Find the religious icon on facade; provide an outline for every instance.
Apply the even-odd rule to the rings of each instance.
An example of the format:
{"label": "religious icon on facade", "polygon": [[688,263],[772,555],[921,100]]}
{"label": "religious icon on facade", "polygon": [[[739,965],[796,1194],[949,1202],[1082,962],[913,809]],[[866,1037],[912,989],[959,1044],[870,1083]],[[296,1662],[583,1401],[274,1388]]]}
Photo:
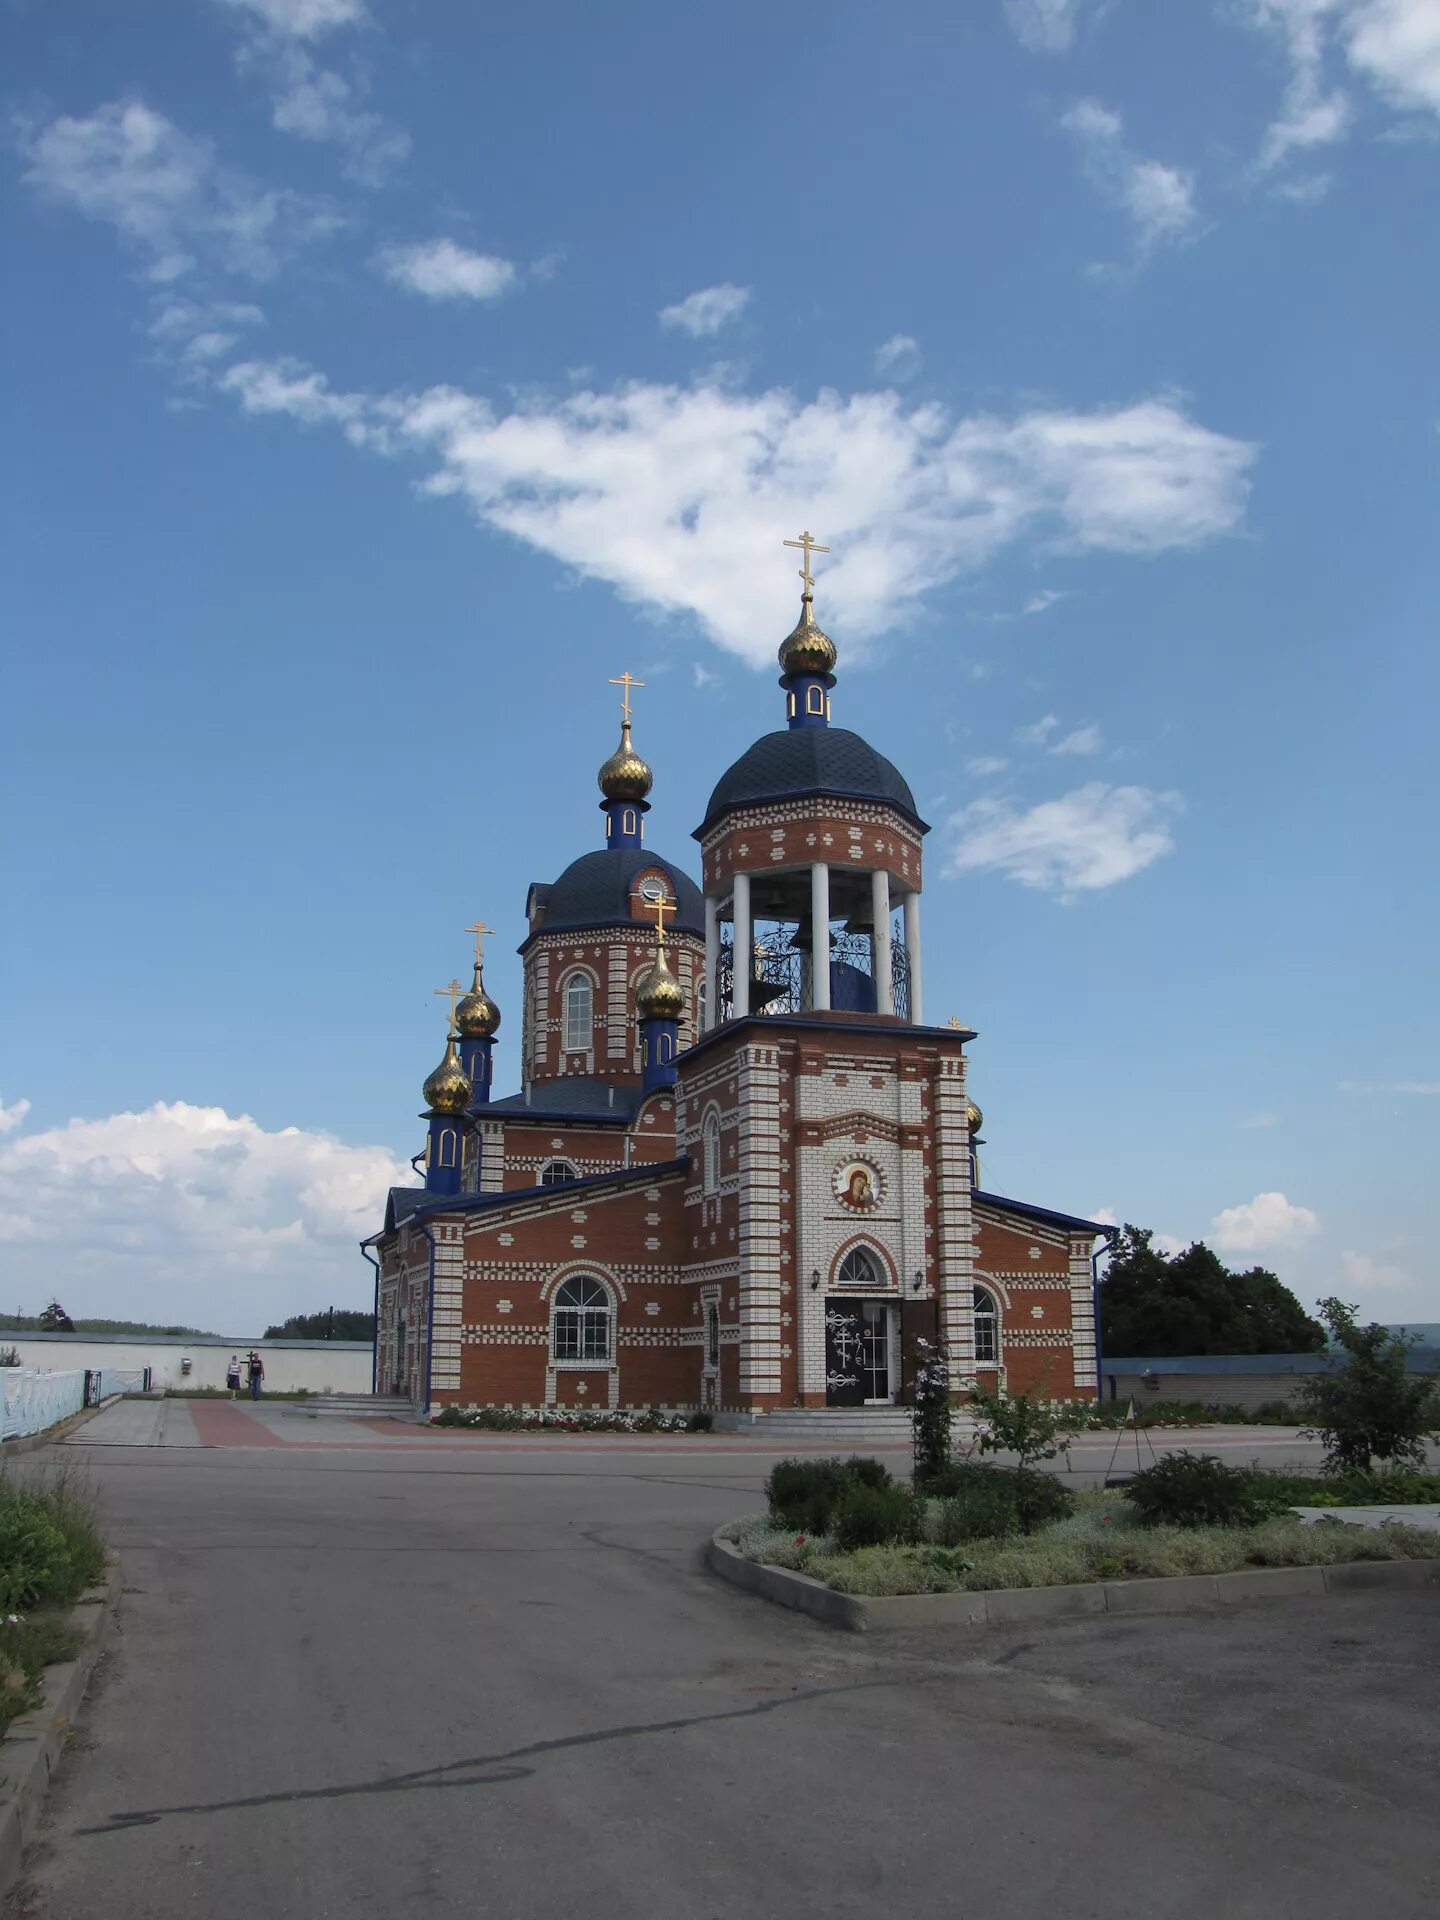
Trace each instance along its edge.
{"label": "religious icon on facade", "polygon": [[874,1168],[863,1162],[855,1161],[844,1164],[836,1173],[834,1190],[838,1199],[851,1208],[866,1210],[873,1208],[878,1201],[878,1176]]}

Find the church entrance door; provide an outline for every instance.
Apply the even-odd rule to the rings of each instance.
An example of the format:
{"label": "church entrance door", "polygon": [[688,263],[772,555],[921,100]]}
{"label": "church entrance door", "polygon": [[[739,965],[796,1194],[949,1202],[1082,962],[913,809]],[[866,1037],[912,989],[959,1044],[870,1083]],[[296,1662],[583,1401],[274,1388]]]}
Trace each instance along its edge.
{"label": "church entrance door", "polygon": [[893,1403],[899,1379],[898,1356],[898,1306],[883,1300],[832,1297],[827,1301],[825,1317],[826,1353],[826,1404],[835,1407]]}

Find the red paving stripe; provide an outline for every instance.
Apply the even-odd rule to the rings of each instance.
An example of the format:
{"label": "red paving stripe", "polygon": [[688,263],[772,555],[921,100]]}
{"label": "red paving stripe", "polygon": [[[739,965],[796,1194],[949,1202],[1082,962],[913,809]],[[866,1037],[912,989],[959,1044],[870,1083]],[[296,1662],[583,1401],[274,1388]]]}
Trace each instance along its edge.
{"label": "red paving stripe", "polygon": [[189,1403],[188,1408],[202,1447],[284,1447],[292,1444],[277,1435],[238,1404],[197,1400]]}

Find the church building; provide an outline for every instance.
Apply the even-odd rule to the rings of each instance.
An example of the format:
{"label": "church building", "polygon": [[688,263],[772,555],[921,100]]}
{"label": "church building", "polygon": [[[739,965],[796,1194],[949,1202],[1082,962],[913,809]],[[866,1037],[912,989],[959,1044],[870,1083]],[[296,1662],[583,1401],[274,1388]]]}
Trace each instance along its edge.
{"label": "church building", "polygon": [[430,1415],[450,1406],[653,1408],[759,1415],[780,1409],[877,1406],[905,1400],[921,1338],[944,1341],[958,1397],[974,1383],[1057,1398],[1094,1397],[1097,1387],[1093,1256],[1103,1225],[986,1190],[979,1175],[981,1113],[967,1091],[969,1028],[925,1023],[921,918],[926,827],[903,774],[859,734],[831,724],[837,649],[815,620],[807,533],[800,618],[779,649],[784,725],[763,735],[720,776],[697,828],[699,885],[681,860],[652,851],[646,834],[653,774],[634,746],[627,673],[618,748],[599,769],[603,838],[526,897],[516,1094],[492,1094],[502,1014],[484,987],[481,922],[469,992],[453,982],[446,1054],[425,1082],[423,1185],[390,1190],[383,1226],[363,1245],[377,1272],[376,1391],[401,1393]]}

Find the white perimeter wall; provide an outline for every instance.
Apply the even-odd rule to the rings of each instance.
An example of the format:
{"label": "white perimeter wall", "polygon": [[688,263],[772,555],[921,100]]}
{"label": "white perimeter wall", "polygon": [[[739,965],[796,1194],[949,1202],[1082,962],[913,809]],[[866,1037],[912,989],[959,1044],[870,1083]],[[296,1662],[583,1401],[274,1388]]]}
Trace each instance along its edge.
{"label": "white perimeter wall", "polygon": [[[0,1346],[15,1346],[25,1367],[45,1372],[75,1369],[137,1371],[150,1366],[154,1389],[200,1386],[223,1387],[230,1354],[238,1353],[242,1364],[251,1344],[261,1353],[265,1369],[265,1390],[275,1392],[370,1393],[372,1389],[372,1360],[370,1344],[343,1342],[251,1342],[234,1346],[166,1339],[107,1340],[100,1336],[65,1335],[42,1338],[0,1332]],[[186,1358],[192,1363],[188,1375],[181,1365]]]}

